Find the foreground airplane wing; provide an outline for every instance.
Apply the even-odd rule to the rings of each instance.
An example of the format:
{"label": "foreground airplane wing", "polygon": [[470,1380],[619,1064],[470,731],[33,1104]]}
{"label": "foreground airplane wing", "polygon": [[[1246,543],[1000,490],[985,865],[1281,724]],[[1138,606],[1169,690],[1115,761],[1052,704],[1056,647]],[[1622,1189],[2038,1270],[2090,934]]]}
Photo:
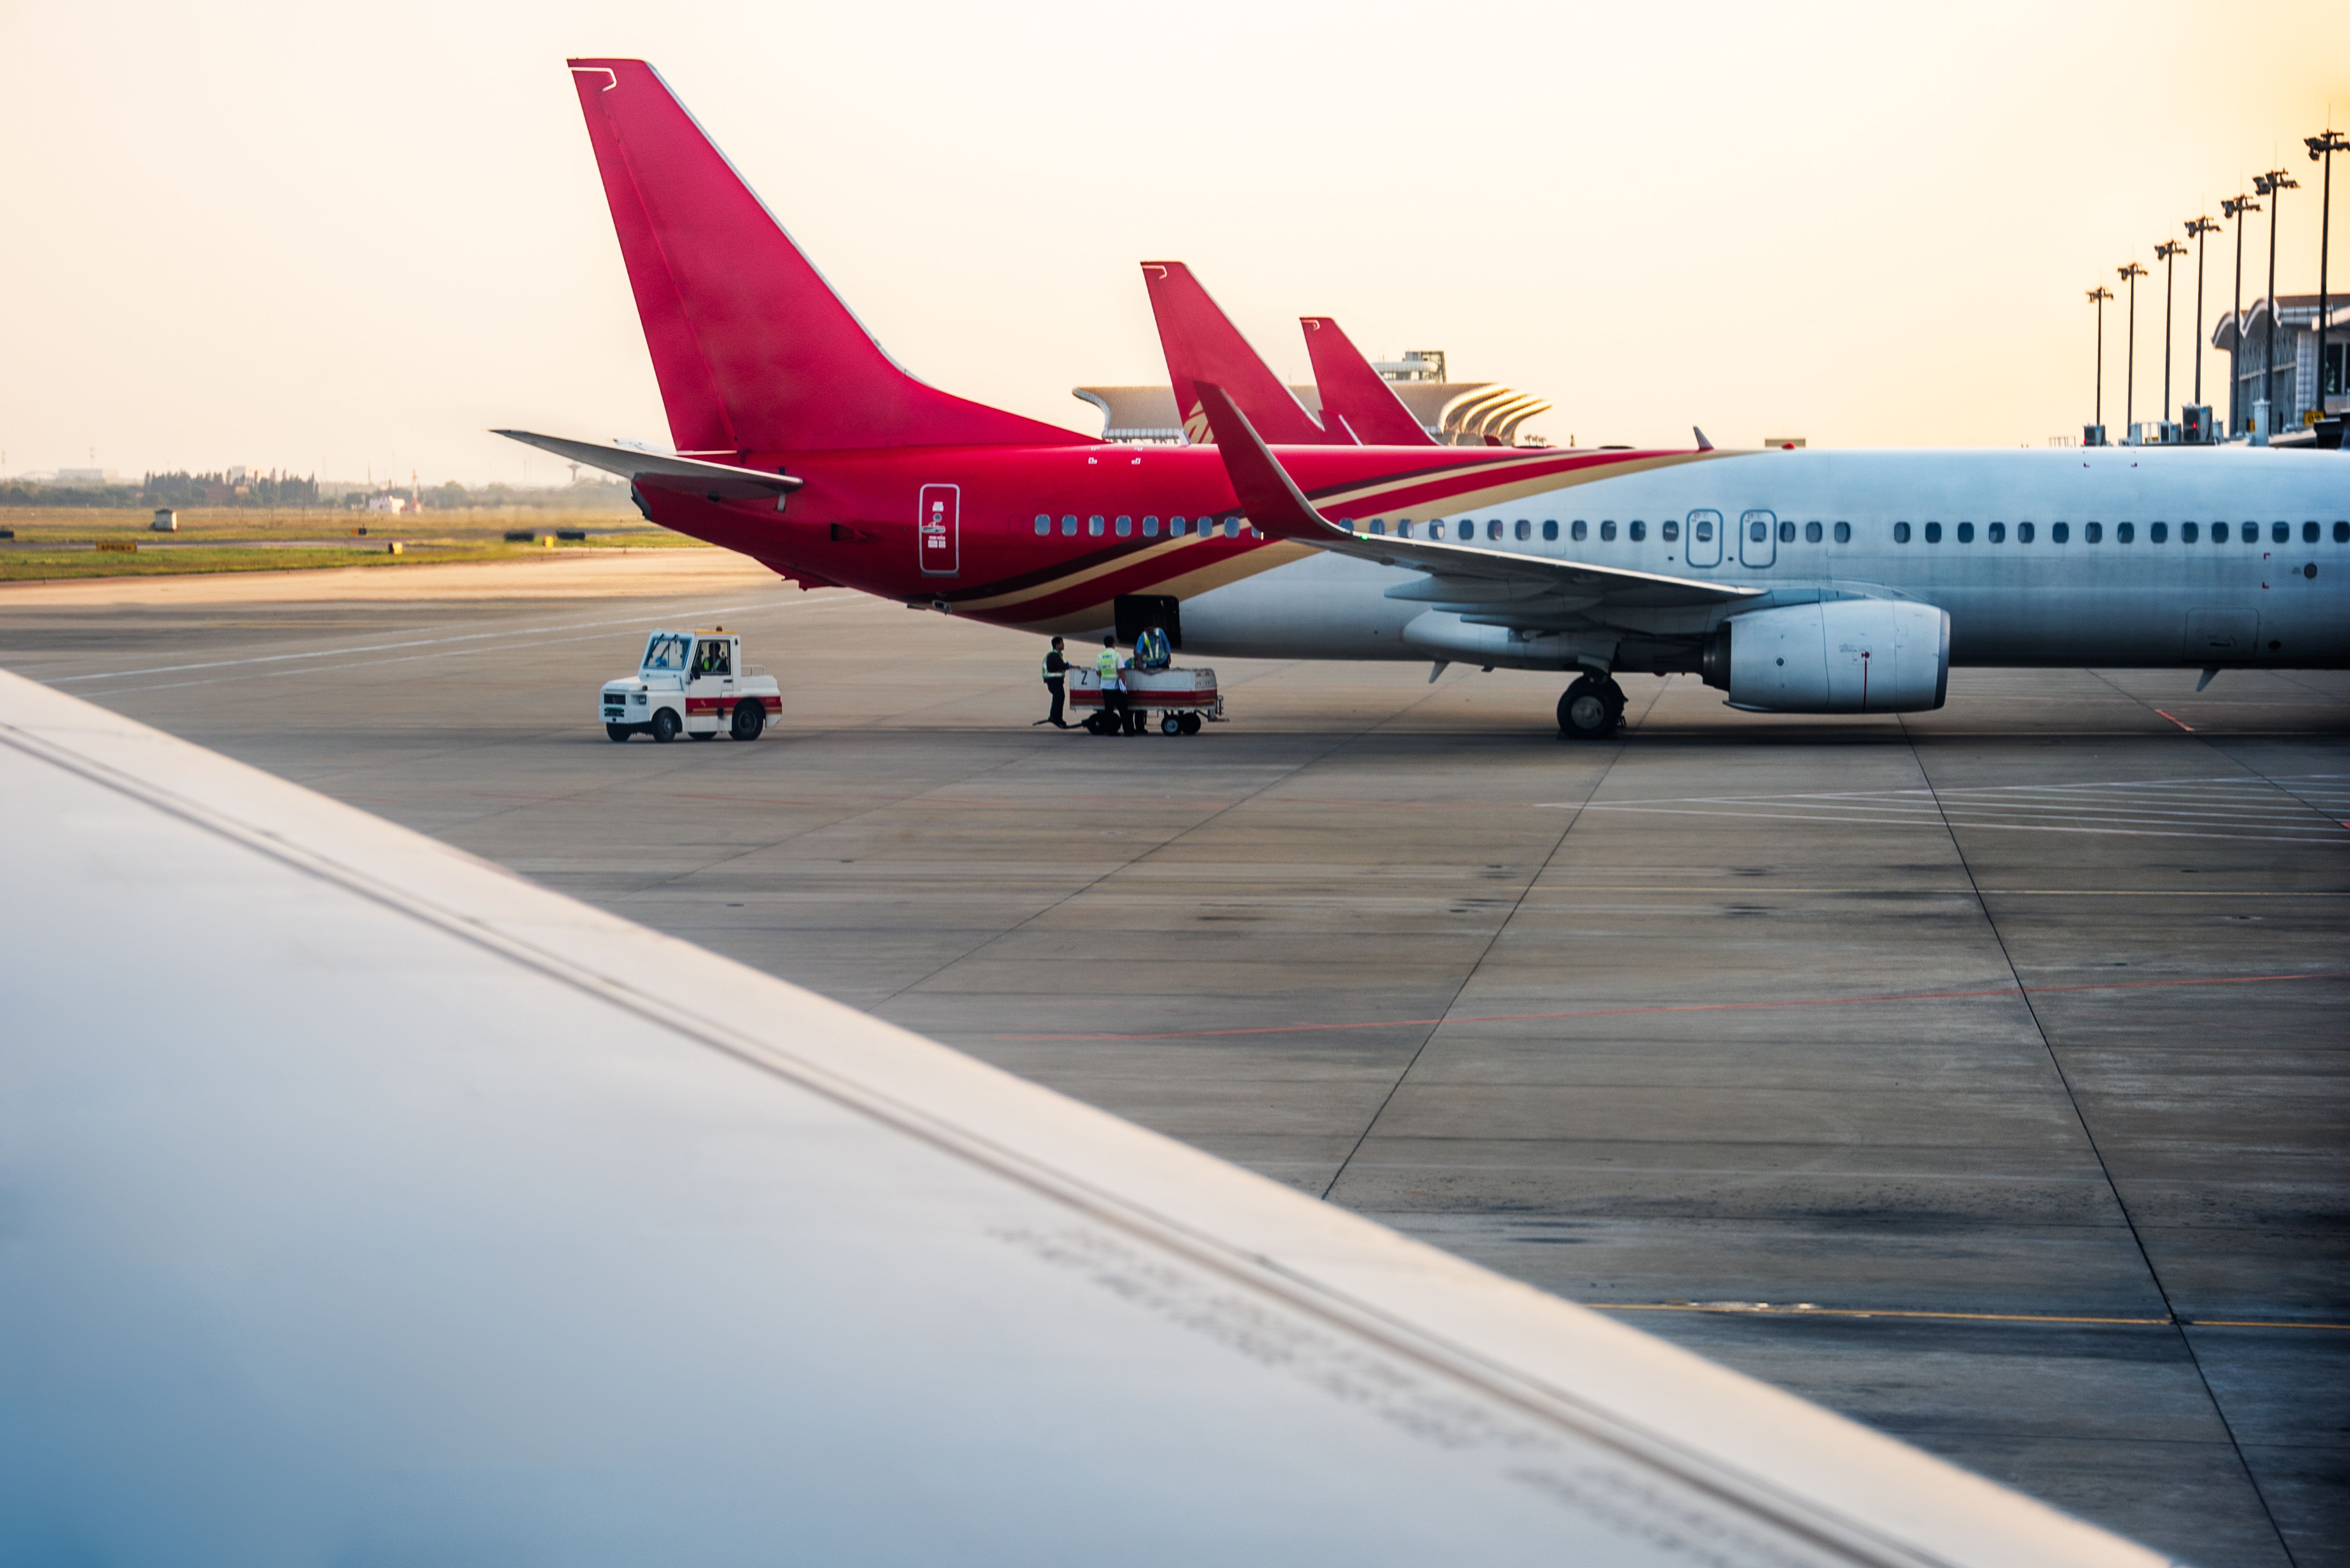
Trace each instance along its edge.
{"label": "foreground airplane wing", "polygon": [[722,958],[598,912],[380,820],[15,677],[0,673],[0,788],[13,813],[0,991],[6,1385],[0,1410],[0,1537],[12,1561],[112,1563],[1290,1562],[2148,1568],[2155,1555],[1780,1392]]}
{"label": "foreground airplane wing", "polygon": [[1337,554],[1419,568],[1440,580],[1439,587],[1409,596],[1435,599],[1473,597],[1474,589],[1447,590],[1440,582],[1490,583],[1557,594],[1586,601],[1656,606],[1722,603],[1760,597],[1764,590],[1440,541],[1358,534],[1324,517],[1297,487],[1243,414],[1220,387],[1203,381],[1196,386],[1202,408],[1218,435],[1217,446],[1243,509],[1259,531]]}

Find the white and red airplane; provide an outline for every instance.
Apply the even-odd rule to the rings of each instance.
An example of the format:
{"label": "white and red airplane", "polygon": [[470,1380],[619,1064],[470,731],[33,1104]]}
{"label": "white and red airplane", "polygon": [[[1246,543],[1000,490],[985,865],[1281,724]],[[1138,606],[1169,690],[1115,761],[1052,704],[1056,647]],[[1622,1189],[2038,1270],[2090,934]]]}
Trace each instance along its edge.
{"label": "white and red airplane", "polygon": [[1219,441],[1170,448],[1108,444],[934,389],[900,369],[865,331],[646,62],[581,58],[570,63],[671,428],[675,455],[514,431],[512,437],[629,476],[650,520],[754,557],[803,584],[835,584],[1029,631],[1095,635],[1159,622],[1192,653],[1342,659],[1419,659],[1579,672],[1557,706],[1565,734],[1605,737],[1621,722],[1616,670],[1699,672],[1741,709],[1805,713],[1938,708],[1954,664],[2328,668],[2350,666],[2350,469],[2339,453],[2236,448],[1877,452],[1457,448],[1409,441],[1346,376],[1330,429],[1236,363],[1177,392]]}

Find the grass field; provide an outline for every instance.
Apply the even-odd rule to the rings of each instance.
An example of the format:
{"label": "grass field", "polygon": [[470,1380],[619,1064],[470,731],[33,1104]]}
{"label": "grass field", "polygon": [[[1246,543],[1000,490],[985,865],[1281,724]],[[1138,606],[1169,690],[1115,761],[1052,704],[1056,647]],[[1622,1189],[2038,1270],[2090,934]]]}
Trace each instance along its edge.
{"label": "grass field", "polygon": [[[566,551],[642,548],[704,548],[699,542],[645,523],[632,513],[562,513],[534,508],[431,511],[399,517],[333,510],[269,512],[238,508],[182,509],[176,533],[151,532],[151,511],[26,507],[0,509],[0,529],[14,529],[15,538],[0,541],[0,582],[367,566],[394,568],[406,565],[513,558]],[[585,531],[586,539],[541,544],[560,531]],[[531,530],[533,543],[508,542],[507,531]],[[133,551],[100,550],[101,545],[134,545]]]}

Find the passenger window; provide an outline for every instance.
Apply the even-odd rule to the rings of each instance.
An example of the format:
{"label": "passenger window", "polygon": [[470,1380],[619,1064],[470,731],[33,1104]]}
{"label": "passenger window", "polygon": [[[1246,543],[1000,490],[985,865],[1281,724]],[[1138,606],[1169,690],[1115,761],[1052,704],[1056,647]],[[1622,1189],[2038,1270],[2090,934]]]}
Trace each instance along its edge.
{"label": "passenger window", "polygon": [[[1514,537],[1521,542],[1530,540],[1532,534],[1532,525],[1530,520],[1522,519],[1515,522]],[[2314,539],[2315,524],[2311,524],[2312,535]]]}
{"label": "passenger window", "polygon": [[1491,519],[1488,525],[1488,540],[1500,541],[1503,535],[1503,522],[1499,519]]}
{"label": "passenger window", "polygon": [[1700,542],[1711,542],[1714,537],[1714,517],[1709,514],[1696,518],[1694,524],[1694,539]]}
{"label": "passenger window", "polygon": [[2272,542],[2282,544],[2289,542],[2291,534],[2290,525],[2286,523],[2280,521],[2272,524]]}
{"label": "passenger window", "polygon": [[1893,536],[1896,544],[1908,544],[1911,536],[1911,526],[1907,521],[1898,521],[1893,527]]}
{"label": "passenger window", "polygon": [[[1542,537],[1546,542],[1555,542],[1558,536],[1558,523],[1555,520],[1545,520],[1542,525]],[[2337,530],[2350,525],[2337,524]]]}
{"label": "passenger window", "polygon": [[1662,539],[1667,542],[1674,542],[1679,540],[1680,524],[1678,520],[1666,520],[1660,524],[1660,532]]}
{"label": "passenger window", "polygon": [[2350,521],[2337,520],[2332,526],[2332,535],[2334,543],[2350,543]]}
{"label": "passenger window", "polygon": [[1222,527],[1223,535],[1227,538],[1237,538],[1240,534],[1241,520],[1236,516],[1229,516],[1223,519]]}
{"label": "passenger window", "polygon": [[1811,521],[1805,524],[1804,533],[1805,542],[1814,544],[1822,542],[1823,536],[1822,524],[1817,521]]}
{"label": "passenger window", "polygon": [[2116,541],[2119,544],[2131,544],[2134,540],[2134,524],[2128,522],[2123,522],[2116,524]]}
{"label": "passenger window", "polygon": [[2085,542],[2093,545],[2102,542],[2103,527],[2101,523],[2093,521],[2085,524],[2084,535]]}
{"label": "passenger window", "polygon": [[1090,514],[1087,520],[1087,531],[1089,535],[1097,537],[1104,535],[1106,519],[1102,514]]}
{"label": "passenger window", "polygon": [[1370,524],[1370,531],[1373,535],[1384,535],[1388,530],[1385,519],[1373,519]]}
{"label": "passenger window", "polygon": [[2314,521],[2306,521],[2303,526],[2303,542],[2314,544],[2320,541],[2320,525]]}
{"label": "passenger window", "polygon": [[1986,534],[1987,542],[1992,544],[2003,543],[2006,535],[2005,524],[1999,522],[1993,522],[1987,525]]}
{"label": "passenger window", "polygon": [[1037,535],[1042,536],[1050,534],[1051,521],[1049,514],[1039,514],[1035,518],[1034,530]]}
{"label": "passenger window", "polygon": [[1779,543],[1793,543],[1796,535],[1796,525],[1791,519],[1780,522],[1778,532]]}
{"label": "passenger window", "polygon": [[1600,538],[1604,541],[1611,541],[1616,537],[1617,524],[1614,520],[1603,520],[1600,525]]}
{"label": "passenger window", "polygon": [[2157,521],[2149,525],[2148,535],[2149,542],[2155,544],[2162,544],[2168,541],[2168,524]]}
{"label": "passenger window", "polygon": [[1643,542],[1646,536],[1646,525],[1644,520],[1633,520],[1628,524],[1627,536],[1631,542]]}
{"label": "passenger window", "polygon": [[1073,536],[1077,533],[1078,520],[1075,515],[1064,515],[1061,524],[1061,531],[1064,536]]}
{"label": "passenger window", "polygon": [[2017,524],[2016,537],[2020,544],[2029,545],[2034,542],[2035,529],[2033,523],[2027,521]]}
{"label": "passenger window", "polygon": [[2180,524],[2180,539],[2183,544],[2193,544],[2199,541],[2199,534],[2198,524],[2192,522],[2188,522]]}
{"label": "passenger window", "polygon": [[1119,537],[1130,537],[1133,530],[1133,518],[1129,515],[1118,515],[1116,520],[1116,532]]}
{"label": "passenger window", "polygon": [[1573,520],[1571,526],[1571,536],[1574,541],[1580,542],[1586,540],[1587,534],[1587,525],[1586,520]]}
{"label": "passenger window", "polygon": [[1924,527],[1924,539],[1927,544],[1939,544],[1942,536],[1942,525],[1937,521],[1929,521]]}
{"label": "passenger window", "polygon": [[1833,536],[1835,543],[1842,544],[1849,543],[1851,535],[1849,522],[1840,521],[1835,524]]}
{"label": "passenger window", "polygon": [[1142,530],[1145,537],[1156,537],[1159,531],[1159,519],[1154,515],[1146,515],[1142,521]]}
{"label": "passenger window", "polygon": [[2050,532],[2053,544],[2063,545],[2068,543],[2069,532],[2068,524],[2063,521],[2052,524]]}
{"label": "passenger window", "polygon": [[1769,533],[1768,524],[1761,521],[1755,521],[1750,524],[1750,540],[1758,543],[1767,540]]}
{"label": "passenger window", "polygon": [[1399,520],[1398,526],[1398,536],[1405,538],[1412,537],[1413,520],[1407,518]]}
{"label": "passenger window", "polygon": [[1970,522],[1961,522],[1957,526],[1957,541],[1962,544],[1971,544],[1974,539],[1974,525]]}

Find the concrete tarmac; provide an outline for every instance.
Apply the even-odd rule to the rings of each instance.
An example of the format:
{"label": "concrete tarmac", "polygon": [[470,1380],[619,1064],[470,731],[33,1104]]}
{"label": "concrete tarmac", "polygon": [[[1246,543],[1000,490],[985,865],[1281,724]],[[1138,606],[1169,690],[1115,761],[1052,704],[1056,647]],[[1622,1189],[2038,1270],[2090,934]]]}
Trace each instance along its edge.
{"label": "concrete tarmac", "polygon": [[[0,662],[895,1021],[1752,1372],[2198,1563],[2350,1564],[2350,674],[2227,672],[2198,696],[2192,671],[1958,671],[1945,711],[1900,718],[1795,720],[1735,714],[1693,679],[1629,677],[1631,731],[1605,746],[1561,742],[1550,727],[1556,677],[1216,659],[1232,719],[1195,738],[1105,739],[1039,729],[1038,640],[837,592],[803,594],[715,551],[638,557],[0,588]],[[606,742],[592,701],[656,624],[735,628],[786,690],[783,725],[756,745]]]}

